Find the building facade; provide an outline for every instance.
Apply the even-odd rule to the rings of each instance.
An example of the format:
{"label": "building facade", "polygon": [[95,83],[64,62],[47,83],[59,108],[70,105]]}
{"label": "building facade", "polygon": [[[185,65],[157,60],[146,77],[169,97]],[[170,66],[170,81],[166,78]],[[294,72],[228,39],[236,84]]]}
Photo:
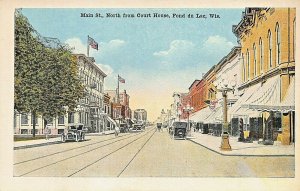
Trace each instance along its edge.
{"label": "building facade", "polygon": [[194,80],[194,81],[189,88],[190,105],[190,106],[194,108],[195,109],[191,112],[196,112],[200,110],[201,108],[201,97],[200,90],[199,86],[200,80]]}
{"label": "building facade", "polygon": [[295,58],[296,36],[296,10],[293,8],[246,8],[241,20],[237,25],[233,26],[233,32],[236,35],[241,46],[242,76],[242,82],[239,89],[247,94],[255,92],[255,96],[248,95],[248,99],[241,106],[247,109],[258,111],[260,115],[259,118],[259,132],[263,139],[279,140],[284,144],[289,144],[294,141],[295,117],[294,89],[295,77]]}
{"label": "building facade", "polygon": [[[88,128],[89,132],[100,132],[103,123],[103,119],[101,118],[100,113],[103,109],[103,89],[104,79],[106,75],[99,66],[95,64],[95,60],[91,57],[87,57],[83,54],[74,54],[79,70],[79,75],[85,87],[86,95],[83,99],[79,100],[77,108],[73,112],[69,112],[65,115],[56,117],[52,119],[45,120],[42,116],[36,118],[36,134],[43,134],[44,132],[45,125],[48,124],[51,132],[51,134],[61,134],[66,126],[70,123],[83,123],[87,129]],[[33,124],[32,125],[33,120],[31,114],[23,114],[15,113],[14,120],[15,134],[32,134]]]}

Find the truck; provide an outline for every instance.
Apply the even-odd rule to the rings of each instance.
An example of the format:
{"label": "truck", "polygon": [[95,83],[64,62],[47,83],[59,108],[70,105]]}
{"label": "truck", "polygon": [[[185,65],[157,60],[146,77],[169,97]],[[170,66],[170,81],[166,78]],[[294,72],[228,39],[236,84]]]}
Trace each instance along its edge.
{"label": "truck", "polygon": [[134,110],[134,119],[135,123],[133,125],[132,129],[135,130],[144,130],[146,125],[147,119],[147,113],[145,109],[138,109]]}

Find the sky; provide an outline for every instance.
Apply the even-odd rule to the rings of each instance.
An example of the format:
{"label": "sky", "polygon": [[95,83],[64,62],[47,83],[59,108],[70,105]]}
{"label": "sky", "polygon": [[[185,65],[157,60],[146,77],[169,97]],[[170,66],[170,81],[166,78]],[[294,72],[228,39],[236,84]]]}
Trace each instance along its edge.
{"label": "sky", "polygon": [[[169,109],[173,101],[173,92],[186,92],[195,79],[201,79],[203,74],[230,52],[233,47],[237,45],[237,39],[232,32],[232,25],[238,24],[241,19],[243,9],[128,9],[36,9],[22,9],[22,13],[28,18],[30,23],[42,36],[56,38],[74,48],[73,52],[87,54],[87,36],[92,37],[99,45],[99,51],[90,48],[90,56],[94,57],[96,63],[107,75],[104,84],[105,90],[112,90],[117,88],[117,79],[118,73],[126,82],[120,84],[120,91],[126,90],[130,97],[130,106],[132,110],[142,108],[147,110],[149,120],[154,120],[159,116],[162,109]],[[154,17],[154,13],[170,15],[168,17]],[[107,17],[107,13],[118,14],[122,17]],[[81,13],[90,14],[94,17],[81,17]],[[219,18],[210,18],[210,14],[219,15]],[[196,18],[197,14],[206,16],[206,18]],[[133,14],[133,18],[123,16]],[[138,15],[148,16],[152,17],[138,17]],[[98,13],[103,17],[95,17]],[[187,16],[193,14],[193,19]],[[179,14],[185,17],[178,18]]]}

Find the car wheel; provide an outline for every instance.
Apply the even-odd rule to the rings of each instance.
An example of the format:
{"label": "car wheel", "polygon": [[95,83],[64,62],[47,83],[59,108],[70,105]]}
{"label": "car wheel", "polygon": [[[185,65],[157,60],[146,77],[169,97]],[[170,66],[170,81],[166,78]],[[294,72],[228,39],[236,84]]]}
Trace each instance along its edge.
{"label": "car wheel", "polygon": [[63,133],[61,136],[61,140],[62,142],[66,142],[66,139]]}

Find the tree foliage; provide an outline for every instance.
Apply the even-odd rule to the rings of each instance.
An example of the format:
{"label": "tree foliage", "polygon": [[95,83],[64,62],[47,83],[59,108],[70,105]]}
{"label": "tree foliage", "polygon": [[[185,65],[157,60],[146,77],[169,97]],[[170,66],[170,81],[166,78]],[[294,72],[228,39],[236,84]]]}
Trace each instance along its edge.
{"label": "tree foliage", "polygon": [[[84,87],[81,82],[78,75],[78,67],[75,57],[72,56],[71,51],[67,46],[44,38],[39,35],[30,24],[27,18],[18,10],[15,15],[15,83],[14,106],[17,111],[23,113],[31,112],[33,116],[38,115],[42,115],[47,118],[51,118],[63,115],[68,111],[72,111],[75,109],[80,98],[84,97]],[[33,124],[33,131],[35,131],[35,121]],[[52,43],[56,44],[56,46],[50,45]]]}

